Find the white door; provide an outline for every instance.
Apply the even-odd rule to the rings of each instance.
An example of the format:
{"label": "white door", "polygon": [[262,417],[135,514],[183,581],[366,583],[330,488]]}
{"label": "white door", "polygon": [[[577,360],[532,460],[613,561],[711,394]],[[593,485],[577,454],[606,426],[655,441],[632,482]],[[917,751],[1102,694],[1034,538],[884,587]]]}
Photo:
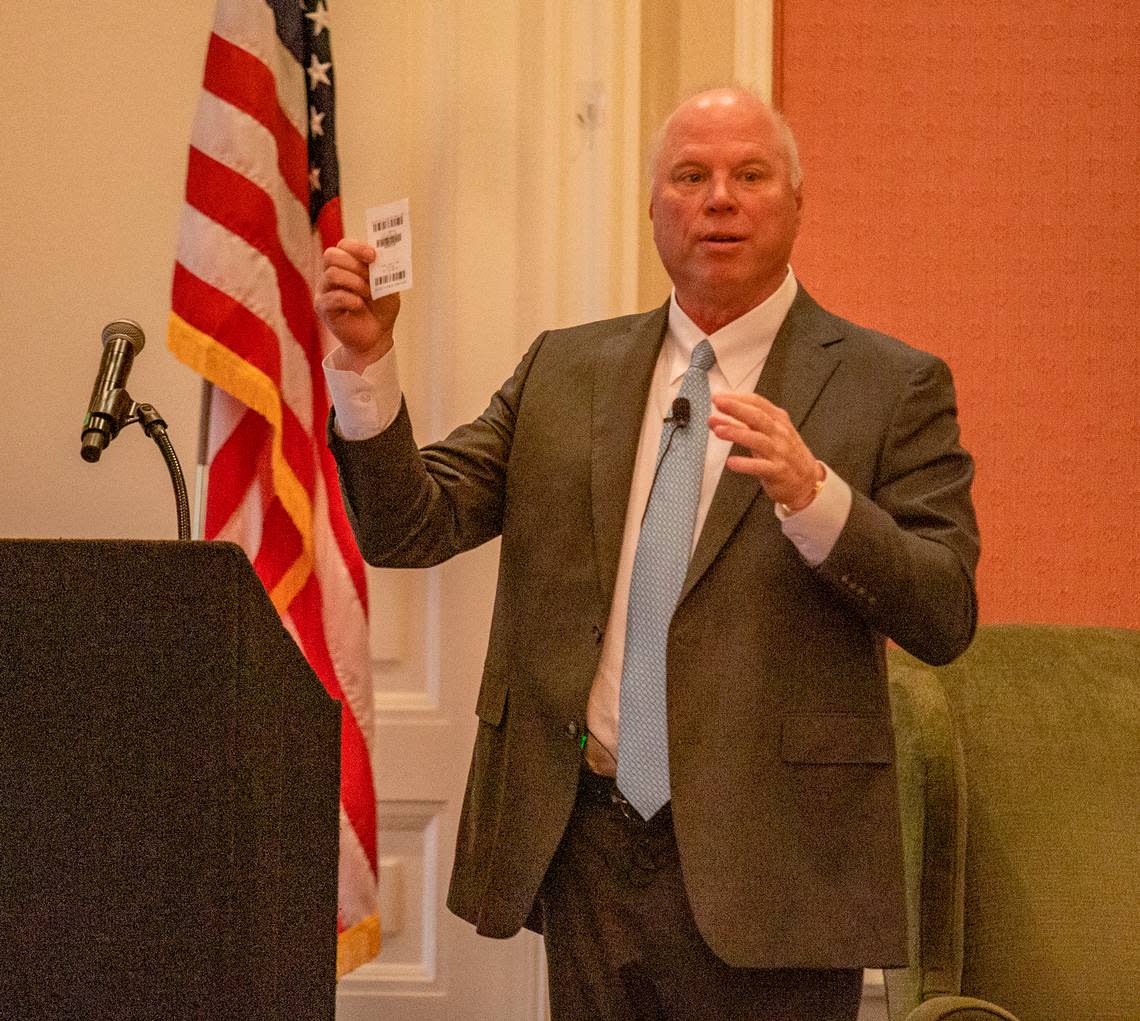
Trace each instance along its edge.
{"label": "white door", "polygon": [[[417,5],[383,1],[336,6],[333,43],[337,77],[338,135],[346,232],[360,236],[365,208],[404,196],[410,197],[414,287],[405,297],[396,336],[401,380],[419,442],[429,442],[480,413],[540,328],[553,324],[558,245],[549,243],[559,199],[557,152],[542,144],[553,129],[532,113],[557,86],[555,62],[546,62],[547,89],[536,96],[532,67],[544,61],[537,37],[558,39],[558,25],[534,25],[549,5],[520,0],[474,5],[457,0]],[[503,942],[483,938],[445,909],[456,832],[476,725],[474,708],[487,640],[498,553],[497,541],[429,571],[370,571],[376,711],[375,765],[378,803],[382,947],[380,957],[340,980],[336,1016],[342,1021],[393,1019],[400,1021],[539,1021],[547,1015],[542,940],[528,932]],[[528,146],[544,155],[532,166],[521,153]]]}
{"label": "white door", "polygon": [[377,711],[377,774],[383,948],[380,957],[340,981],[337,1016],[340,1021],[439,1021],[453,1018],[474,1021],[534,1021],[546,1017],[541,938],[525,932],[508,941],[479,938],[472,927],[449,914],[444,906],[456,831],[475,726],[474,702],[485,644],[498,543],[442,567],[424,572],[373,572],[371,588],[380,695]]}
{"label": "white door", "polygon": [[[539,330],[635,310],[638,228],[645,218],[640,195],[639,3],[632,0],[446,0],[414,4],[381,0],[336,6],[333,44],[337,79],[337,125],[346,231],[359,237],[365,208],[410,196],[414,287],[406,294],[396,335],[401,379],[418,440],[427,443],[480,413]],[[505,942],[483,939],[444,908],[460,808],[476,725],[474,707],[490,621],[498,542],[425,572],[373,572],[370,579],[377,700],[376,751],[383,948],[378,959],[342,979],[338,991],[338,1019],[538,1021],[547,1015],[541,940],[527,932]]]}

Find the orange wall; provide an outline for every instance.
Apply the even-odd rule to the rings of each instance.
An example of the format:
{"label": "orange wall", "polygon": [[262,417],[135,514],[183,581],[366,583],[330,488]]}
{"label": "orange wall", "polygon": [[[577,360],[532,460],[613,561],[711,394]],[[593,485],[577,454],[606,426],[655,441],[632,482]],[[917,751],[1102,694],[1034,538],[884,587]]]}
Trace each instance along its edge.
{"label": "orange wall", "polygon": [[930,4],[897,0],[855,5],[833,0],[777,0],[776,96],[798,136],[806,171],[804,225],[793,262],[804,285],[828,308],[945,357],[956,375],[964,441],[979,463],[975,494],[982,530],[983,554],[979,580],[983,620],[1093,623],[1140,627],[1140,26],[1140,3],[1020,3],[1007,0]]}

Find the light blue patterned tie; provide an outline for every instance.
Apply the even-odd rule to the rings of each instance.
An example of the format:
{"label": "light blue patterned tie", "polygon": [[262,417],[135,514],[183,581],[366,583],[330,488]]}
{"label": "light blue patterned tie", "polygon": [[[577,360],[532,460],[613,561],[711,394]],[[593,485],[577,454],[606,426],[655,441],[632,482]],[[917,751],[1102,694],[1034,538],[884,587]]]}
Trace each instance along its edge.
{"label": "light blue patterned tie", "polygon": [[657,460],[657,471],[643,519],[631,577],[624,662],[620,690],[619,745],[617,780],[621,793],[645,820],[653,816],[670,798],[666,698],[666,651],[669,628],[688,566],[703,473],[708,434],[707,419],[710,412],[710,393],[707,373],[716,360],[708,339],[696,345],[677,397],[689,401],[688,425],[682,427],[670,420],[663,428]]}

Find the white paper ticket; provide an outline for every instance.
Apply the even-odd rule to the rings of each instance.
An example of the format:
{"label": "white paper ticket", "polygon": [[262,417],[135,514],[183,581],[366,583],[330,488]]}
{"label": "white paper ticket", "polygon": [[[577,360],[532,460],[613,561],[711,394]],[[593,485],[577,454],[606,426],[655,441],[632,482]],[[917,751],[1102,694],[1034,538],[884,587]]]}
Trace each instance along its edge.
{"label": "white paper ticket", "polygon": [[368,243],[376,249],[377,257],[370,267],[370,281],[372,299],[412,288],[411,235],[409,213],[409,200],[405,198],[387,204],[371,208],[366,211],[366,235]]}

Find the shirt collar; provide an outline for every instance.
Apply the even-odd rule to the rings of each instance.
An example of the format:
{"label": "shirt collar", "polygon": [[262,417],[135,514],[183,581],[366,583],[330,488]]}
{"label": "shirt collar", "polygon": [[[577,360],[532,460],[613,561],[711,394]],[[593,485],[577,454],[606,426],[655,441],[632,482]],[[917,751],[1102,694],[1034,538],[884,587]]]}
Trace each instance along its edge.
{"label": "shirt collar", "polygon": [[[799,288],[794,275],[789,266],[785,279],[778,289],[762,303],[708,336],[717,360],[717,365],[731,389],[736,389],[766,358]],[[668,328],[665,342],[669,381],[673,383],[680,379],[688,367],[694,349],[706,336],[677,303],[675,289],[671,294],[668,316]]]}

